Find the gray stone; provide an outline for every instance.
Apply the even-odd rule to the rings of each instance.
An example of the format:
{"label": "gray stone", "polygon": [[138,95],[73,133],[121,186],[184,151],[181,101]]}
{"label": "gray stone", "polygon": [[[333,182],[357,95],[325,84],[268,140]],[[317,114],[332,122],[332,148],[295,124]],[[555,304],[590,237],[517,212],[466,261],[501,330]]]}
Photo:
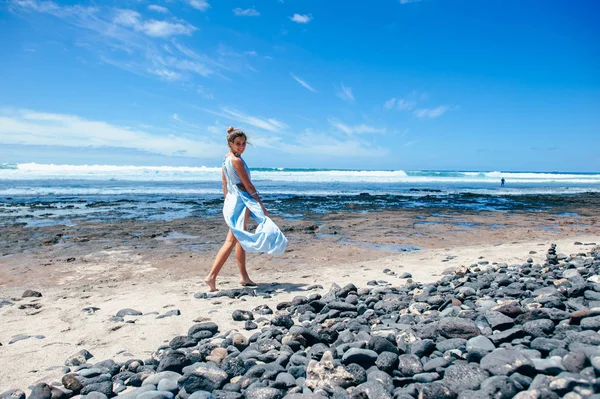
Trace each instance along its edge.
{"label": "gray stone", "polygon": [[367,349],[351,348],[345,352],[341,360],[343,364],[356,363],[364,367],[368,367],[374,364],[378,357],[378,355],[375,351]]}
{"label": "gray stone", "polygon": [[516,394],[518,390],[513,381],[509,378],[505,376],[494,376],[487,379],[481,383],[480,391],[487,395],[489,398],[500,399],[508,399],[512,398]]}
{"label": "gray stone", "polygon": [[143,313],[137,310],[135,310],[130,308],[126,308],[117,312],[116,317],[120,317],[122,318],[126,316],[141,316]]}
{"label": "gray stone", "polygon": [[398,369],[403,376],[410,377],[416,374],[423,373],[423,368],[422,364],[420,360],[417,356],[409,354],[399,355],[398,364]]}
{"label": "gray stone", "polygon": [[485,317],[488,322],[493,330],[505,330],[514,326],[514,320],[500,312],[491,310],[486,312],[485,313]]}
{"label": "gray stone", "polygon": [[445,372],[442,382],[449,387],[455,392],[458,392],[465,389],[478,389],[483,381],[489,377],[489,374],[478,366],[471,364],[455,364],[448,367]]}
{"label": "gray stone", "polygon": [[493,375],[508,375],[517,372],[525,374],[530,374],[536,370],[531,359],[516,350],[497,349],[483,357],[480,364],[481,368],[488,371]]}
{"label": "gray stone", "polygon": [[531,359],[537,372],[544,374],[551,375],[557,375],[565,370],[562,364],[560,357],[549,357],[551,358],[539,359]]}
{"label": "gray stone", "polygon": [[142,382],[142,386],[150,384],[158,385],[161,380],[172,380],[176,381],[183,376],[179,373],[172,371],[163,371],[155,373],[149,376]]}
{"label": "gray stone", "polygon": [[7,391],[0,394],[0,399],[25,399],[26,397],[26,393],[19,389],[12,389]]}
{"label": "gray stone", "polygon": [[148,391],[140,394],[135,398],[138,399],[172,399],[174,398],[174,394],[172,392],[166,391]]}
{"label": "gray stone", "polygon": [[582,319],[580,323],[581,327],[584,329],[589,330],[593,330],[597,331],[600,330],[600,316],[595,316],[593,317],[587,317]]}
{"label": "gray stone", "polygon": [[213,366],[209,363],[195,363],[182,369],[184,374],[179,381],[179,385],[187,391],[185,392],[192,393],[199,390],[209,391],[212,392],[213,390],[220,389],[225,383],[228,378],[227,373],[215,366]]}
{"label": "gray stone", "polygon": [[93,356],[90,352],[84,349],[83,349],[71,356],[65,361],[65,365],[68,366],[78,366],[85,363],[88,359],[92,358]]}

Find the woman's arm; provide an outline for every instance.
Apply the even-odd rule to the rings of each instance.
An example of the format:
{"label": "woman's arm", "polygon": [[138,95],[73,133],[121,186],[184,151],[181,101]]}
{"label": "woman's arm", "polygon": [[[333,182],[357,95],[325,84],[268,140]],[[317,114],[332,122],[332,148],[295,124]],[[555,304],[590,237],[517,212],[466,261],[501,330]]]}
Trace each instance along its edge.
{"label": "woman's arm", "polygon": [[248,175],[244,166],[242,159],[236,157],[232,157],[232,164],[239,177],[248,193],[259,203],[262,209],[266,216],[268,216],[268,211],[267,211],[258,194],[258,192],[252,183]]}
{"label": "woman's arm", "polygon": [[222,168],[222,186],[224,197],[226,197],[228,192],[227,187],[227,182],[225,172]]}

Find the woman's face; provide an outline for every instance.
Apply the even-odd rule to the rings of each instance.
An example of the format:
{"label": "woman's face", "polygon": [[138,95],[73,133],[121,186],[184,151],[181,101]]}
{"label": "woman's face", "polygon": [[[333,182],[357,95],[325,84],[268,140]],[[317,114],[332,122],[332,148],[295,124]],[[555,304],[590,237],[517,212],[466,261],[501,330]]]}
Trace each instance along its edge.
{"label": "woman's face", "polygon": [[239,156],[240,155],[245,151],[246,145],[246,138],[244,137],[238,137],[232,142],[230,144],[231,151],[235,154]]}

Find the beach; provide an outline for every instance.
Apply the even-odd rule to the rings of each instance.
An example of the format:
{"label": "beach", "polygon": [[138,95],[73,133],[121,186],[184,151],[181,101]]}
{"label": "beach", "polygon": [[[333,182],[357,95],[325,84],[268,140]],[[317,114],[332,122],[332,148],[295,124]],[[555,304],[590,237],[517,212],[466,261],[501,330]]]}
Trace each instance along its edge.
{"label": "beach", "polygon": [[[39,382],[59,382],[65,371],[64,360],[84,348],[93,354],[92,363],[111,358],[119,363],[134,358],[147,359],[159,347],[187,331],[195,322],[214,321],[222,332],[235,329],[248,336],[252,333],[243,329],[245,323],[233,321],[231,315],[234,310],[251,310],[264,303],[274,309],[277,303],[310,293],[326,293],[332,284],[354,283],[358,288],[372,284],[400,286],[410,280],[399,277],[408,272],[412,280],[425,283],[438,280],[443,272],[463,265],[500,263],[521,264],[530,258],[533,263],[543,263],[550,243],[556,243],[559,251],[566,254],[584,252],[600,242],[599,209],[593,196],[581,201],[569,200],[550,210],[493,212],[440,208],[383,210],[367,212],[306,213],[301,220],[284,219],[274,214],[273,218],[289,238],[288,250],[280,256],[248,254],[248,271],[258,286],[252,290],[257,296],[205,298],[208,290],[203,281],[226,233],[221,217],[187,218],[165,221],[118,220],[110,222],[82,222],[72,226],[58,225],[34,227],[15,224],[1,226],[0,289],[2,328],[0,332],[0,392],[15,388],[25,389]],[[237,270],[233,255],[217,280],[219,289],[239,288]],[[129,308],[142,312],[142,316],[125,316],[123,321],[110,321],[120,310]],[[40,292],[42,297],[20,297],[28,289]],[[11,343],[17,336],[30,336]],[[161,318],[156,316],[181,313]]]}

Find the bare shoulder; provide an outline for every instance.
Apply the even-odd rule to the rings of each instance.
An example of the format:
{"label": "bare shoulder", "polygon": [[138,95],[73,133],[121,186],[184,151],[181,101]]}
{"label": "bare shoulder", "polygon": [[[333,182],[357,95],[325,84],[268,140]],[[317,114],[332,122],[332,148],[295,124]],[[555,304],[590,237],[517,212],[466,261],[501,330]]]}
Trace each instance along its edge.
{"label": "bare shoulder", "polygon": [[243,161],[240,157],[234,156],[232,156],[231,159],[231,161],[234,166],[238,166],[243,165]]}

